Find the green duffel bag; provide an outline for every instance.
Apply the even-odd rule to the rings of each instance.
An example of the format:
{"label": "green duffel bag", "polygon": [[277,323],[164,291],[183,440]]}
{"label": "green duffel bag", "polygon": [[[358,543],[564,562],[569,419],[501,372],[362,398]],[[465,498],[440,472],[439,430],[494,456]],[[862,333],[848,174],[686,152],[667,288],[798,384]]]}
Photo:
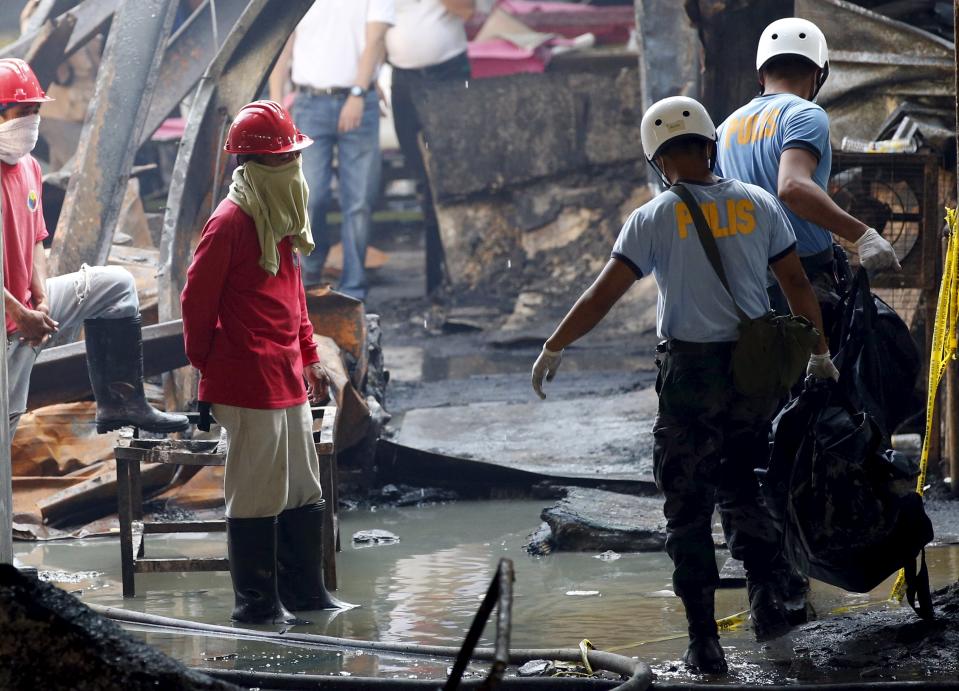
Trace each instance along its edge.
{"label": "green duffel bag", "polygon": [[766,315],[755,319],[741,318],[739,329],[739,339],[732,354],[732,368],[735,387],[742,395],[760,397],[779,397],[787,393],[800,379],[805,371],[810,356],[819,338],[819,333],[805,317],[779,315],[771,310]]}

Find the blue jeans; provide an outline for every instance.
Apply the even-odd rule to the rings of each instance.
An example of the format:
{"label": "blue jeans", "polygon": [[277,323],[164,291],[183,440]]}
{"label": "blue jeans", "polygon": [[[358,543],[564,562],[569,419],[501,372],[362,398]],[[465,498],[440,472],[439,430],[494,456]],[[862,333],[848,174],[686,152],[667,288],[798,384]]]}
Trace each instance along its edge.
{"label": "blue jeans", "polygon": [[303,171],[310,189],[309,212],[316,250],[303,260],[303,275],[305,284],[318,283],[332,242],[326,223],[326,211],[329,204],[334,155],[336,151],[340,204],[342,214],[341,237],[343,248],[343,269],[339,286],[340,291],[362,300],[366,298],[367,286],[364,263],[371,225],[372,207],[378,193],[381,170],[381,158],[379,144],[379,111],[377,93],[371,90],[365,97],[365,106],[360,126],[351,132],[341,133],[336,130],[346,96],[329,96],[298,92],[292,114],[299,129],[314,140],[314,144],[303,151]]}

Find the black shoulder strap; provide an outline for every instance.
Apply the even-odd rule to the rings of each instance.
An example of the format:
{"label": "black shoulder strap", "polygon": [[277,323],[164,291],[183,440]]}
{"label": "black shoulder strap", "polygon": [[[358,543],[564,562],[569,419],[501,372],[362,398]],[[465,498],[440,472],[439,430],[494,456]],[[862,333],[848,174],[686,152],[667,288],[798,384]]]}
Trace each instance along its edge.
{"label": "black shoulder strap", "polygon": [[681,183],[675,183],[670,188],[686,205],[692,217],[701,244],[709,262],[717,275],[721,283],[733,302],[738,316],[741,321],[749,321],[749,318],[739,305],[732,292],[725,272],[718,246],[702,210],[690,191]]}

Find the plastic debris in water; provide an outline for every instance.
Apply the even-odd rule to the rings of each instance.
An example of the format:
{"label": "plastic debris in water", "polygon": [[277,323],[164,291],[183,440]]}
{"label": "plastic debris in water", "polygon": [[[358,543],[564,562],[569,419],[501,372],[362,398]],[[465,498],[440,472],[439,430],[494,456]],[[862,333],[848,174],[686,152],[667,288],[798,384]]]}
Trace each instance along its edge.
{"label": "plastic debris in water", "polygon": [[594,590],[573,590],[565,592],[567,596],[599,596],[601,595],[600,591]]}
{"label": "plastic debris in water", "polygon": [[399,542],[400,538],[395,534],[385,530],[379,529],[373,529],[359,531],[353,534],[352,539],[355,548],[361,548],[384,544],[393,544]]}
{"label": "plastic debris in water", "polygon": [[676,597],[675,592],[671,590],[667,589],[662,589],[648,594],[648,597],[663,598],[667,598]]}
{"label": "plastic debris in water", "polygon": [[598,555],[594,555],[594,559],[595,558],[605,561],[613,561],[617,560],[621,558],[620,554],[612,550],[608,550]]}

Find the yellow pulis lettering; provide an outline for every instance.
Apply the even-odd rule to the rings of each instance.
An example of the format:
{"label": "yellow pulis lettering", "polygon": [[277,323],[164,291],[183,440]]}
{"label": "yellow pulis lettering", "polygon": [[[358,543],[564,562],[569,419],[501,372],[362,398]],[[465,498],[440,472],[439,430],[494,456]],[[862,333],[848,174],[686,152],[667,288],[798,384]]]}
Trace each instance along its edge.
{"label": "yellow pulis lettering", "polygon": [[777,108],[767,113],[763,129],[763,138],[766,139],[770,138],[775,135],[778,117],[782,109]]}
{"label": "yellow pulis lettering", "polygon": [[727,147],[731,143],[732,137],[738,133],[741,118],[735,117],[729,120],[725,133],[724,139],[724,143]]}
{"label": "yellow pulis lettering", "polygon": [[736,201],[731,199],[726,199],[726,226],[728,231],[728,235],[735,235],[737,231],[737,226]]}
{"label": "yellow pulis lettering", "polygon": [[737,142],[742,145],[750,142],[752,138],[752,133],[756,122],[757,116],[755,114],[745,117],[741,123],[737,135]]}
{"label": "yellow pulis lettering", "polygon": [[692,216],[686,204],[682,202],[679,202],[674,205],[674,211],[676,218],[678,235],[680,239],[684,239],[688,236],[687,226],[692,223]]}
{"label": "yellow pulis lettering", "polygon": [[737,231],[741,234],[750,234],[755,228],[756,224],[754,214],[754,206],[752,202],[746,199],[736,200],[736,225]]}
{"label": "yellow pulis lettering", "polygon": [[716,202],[711,202],[702,205],[703,212],[714,237],[719,238],[724,237],[728,234],[725,228],[720,227],[719,222],[719,211]]}

